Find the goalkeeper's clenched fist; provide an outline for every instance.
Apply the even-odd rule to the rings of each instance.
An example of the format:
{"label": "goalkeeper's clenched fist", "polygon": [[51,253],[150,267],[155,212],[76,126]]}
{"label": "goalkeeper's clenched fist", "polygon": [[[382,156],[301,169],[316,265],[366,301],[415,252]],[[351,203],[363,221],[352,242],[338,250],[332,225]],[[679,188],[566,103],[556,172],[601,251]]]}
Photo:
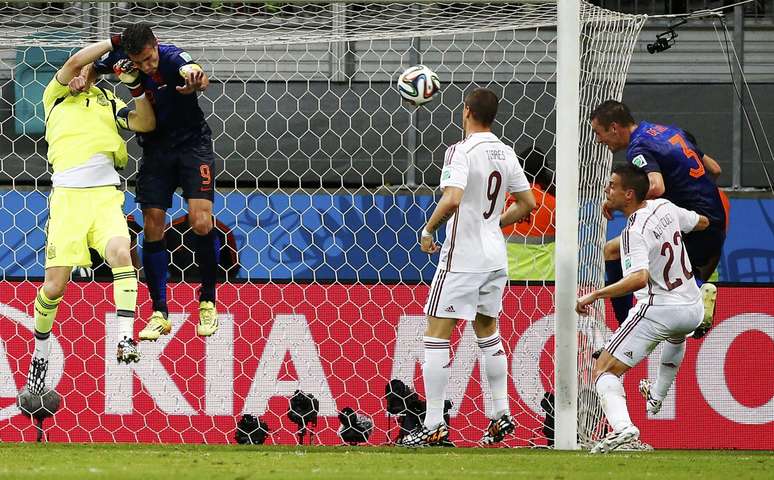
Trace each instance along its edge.
{"label": "goalkeeper's clenched fist", "polygon": [[128,87],[133,97],[139,97],[144,94],[144,89],[140,77],[140,71],[135,66],[132,61],[127,58],[117,61],[113,67],[114,72],[120,81]]}

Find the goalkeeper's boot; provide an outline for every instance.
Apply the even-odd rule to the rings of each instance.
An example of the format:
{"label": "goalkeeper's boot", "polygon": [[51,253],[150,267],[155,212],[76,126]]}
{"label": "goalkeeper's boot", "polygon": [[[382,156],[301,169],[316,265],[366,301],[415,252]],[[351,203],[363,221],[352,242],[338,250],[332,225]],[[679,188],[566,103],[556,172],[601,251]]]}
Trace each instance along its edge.
{"label": "goalkeeper's boot", "polygon": [[700,289],[704,306],[704,316],[700,324],[693,333],[693,338],[697,339],[702,337],[709,331],[713,324],[714,320],[714,316],[717,294],[717,290],[716,286],[710,283],[704,283]]}
{"label": "goalkeeper's boot", "polygon": [[41,395],[45,390],[45,381],[49,363],[46,359],[33,357],[29,368],[26,385],[26,388],[29,393],[33,395]]}
{"label": "goalkeeper's boot", "polygon": [[137,347],[137,343],[131,338],[125,337],[118,343],[117,350],[117,359],[118,363],[125,363],[127,364],[140,361],[141,355]]}
{"label": "goalkeeper's boot", "polygon": [[515,430],[515,422],[513,418],[510,414],[505,413],[498,418],[491,419],[488,427],[480,442],[481,445],[489,445],[501,442],[505,437],[505,436],[514,432]]}
{"label": "goalkeeper's boot", "polygon": [[213,335],[218,330],[219,324],[217,311],[213,302],[209,301],[201,301],[199,308],[199,323],[197,326],[197,335],[206,337]]}
{"label": "goalkeeper's boot", "polygon": [[139,340],[148,340],[155,341],[162,335],[169,334],[172,326],[171,321],[168,320],[166,314],[160,311],[154,311],[149,319],[148,324],[139,333]]}
{"label": "goalkeeper's boot", "polygon": [[653,397],[651,392],[653,387],[652,382],[647,379],[642,379],[639,383],[639,391],[641,395],[645,398],[646,402],[646,409],[648,413],[652,415],[656,415],[660,410],[662,406],[662,400],[657,400]]}
{"label": "goalkeeper's boot", "polygon": [[414,448],[430,446],[443,446],[447,444],[449,432],[447,426],[443,423],[442,423],[436,427],[429,429],[423,425],[419,426],[402,438],[399,444],[401,446]]}
{"label": "goalkeeper's boot", "polygon": [[616,449],[622,445],[629,443],[635,440],[639,439],[639,431],[636,426],[630,424],[619,431],[613,431],[600,441],[591,449],[590,453],[594,454],[599,453],[607,453]]}

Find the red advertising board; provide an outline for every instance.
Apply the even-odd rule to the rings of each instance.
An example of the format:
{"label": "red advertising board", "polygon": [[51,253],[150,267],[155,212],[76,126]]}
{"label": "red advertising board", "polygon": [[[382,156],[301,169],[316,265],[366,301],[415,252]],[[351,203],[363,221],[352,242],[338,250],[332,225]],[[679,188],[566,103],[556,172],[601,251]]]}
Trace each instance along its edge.
{"label": "red advertising board", "polygon": [[[54,326],[49,381],[64,398],[63,407],[47,425],[50,441],[233,443],[236,419],[243,413],[259,414],[271,427],[270,443],[295,443],[295,426],[287,419],[288,398],[297,388],[313,394],[321,401],[316,443],[339,445],[337,411],[348,406],[372,416],[376,427],[369,443],[384,444],[396,435],[395,420],[384,413],[384,387],[391,378],[401,378],[421,391],[422,311],[427,286],[375,285],[225,284],[218,288],[221,329],[210,339],[197,338],[195,288],[184,283],[170,286],[173,333],[155,342],[141,343],[143,358],[137,365],[117,365],[114,356],[117,334],[110,284],[81,283],[70,286]],[[648,419],[636,388],[640,378],[656,375],[657,355],[634,369],[624,377],[632,418],[642,431],[642,439],[658,448],[723,448],[774,449],[774,300],[774,288],[720,288],[716,327],[702,341],[691,340],[677,381],[658,416]],[[508,289],[500,331],[509,354],[511,408],[520,426],[510,445],[546,444],[541,432],[544,414],[539,402],[552,383],[552,289],[519,286]],[[0,441],[33,440],[36,431],[14,406],[14,394],[22,387],[33,346],[31,305],[38,283],[0,282]],[[473,445],[486,425],[488,390],[480,375],[471,326],[462,324],[453,340],[454,355],[448,395],[455,404],[451,417],[452,439],[462,445]],[[143,288],[139,307],[145,315],[150,305]]]}

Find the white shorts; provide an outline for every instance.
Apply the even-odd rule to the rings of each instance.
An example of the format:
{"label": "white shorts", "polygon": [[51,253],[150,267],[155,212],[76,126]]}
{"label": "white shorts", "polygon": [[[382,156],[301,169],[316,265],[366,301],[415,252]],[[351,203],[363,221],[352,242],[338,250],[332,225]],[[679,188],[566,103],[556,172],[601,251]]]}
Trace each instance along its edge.
{"label": "white shorts", "polygon": [[638,303],[629,312],[627,319],[615,332],[604,347],[613,357],[632,368],[649,355],[659,343],[666,340],[677,344],[685,341],[685,337],[696,329],[701,322],[704,314],[703,302],[700,300],[694,304],[688,305],[648,305],[644,303]]}
{"label": "white shorts", "polygon": [[466,320],[474,320],[477,313],[491,317],[497,318],[502,310],[502,299],[505,286],[507,282],[507,269],[481,273],[461,272],[454,272],[438,269],[433,279],[424,310],[425,314],[436,317]]}

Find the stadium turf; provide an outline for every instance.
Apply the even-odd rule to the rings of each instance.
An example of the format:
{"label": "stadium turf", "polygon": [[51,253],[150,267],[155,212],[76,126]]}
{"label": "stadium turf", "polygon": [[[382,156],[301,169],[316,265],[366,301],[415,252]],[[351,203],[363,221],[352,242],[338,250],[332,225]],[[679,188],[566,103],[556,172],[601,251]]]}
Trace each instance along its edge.
{"label": "stadium turf", "polygon": [[748,479],[771,478],[774,471],[774,454],[769,452],[727,451],[666,451],[610,454],[604,456],[590,455],[584,452],[562,452],[522,449],[459,449],[439,448],[408,451],[397,448],[355,447],[313,447],[177,445],[27,444],[0,443],[0,478],[29,479],[96,479],[103,478],[174,479],[315,479],[410,480],[414,478],[461,479],[518,478],[541,479],[634,479],[645,478],[659,480],[688,479]]}

